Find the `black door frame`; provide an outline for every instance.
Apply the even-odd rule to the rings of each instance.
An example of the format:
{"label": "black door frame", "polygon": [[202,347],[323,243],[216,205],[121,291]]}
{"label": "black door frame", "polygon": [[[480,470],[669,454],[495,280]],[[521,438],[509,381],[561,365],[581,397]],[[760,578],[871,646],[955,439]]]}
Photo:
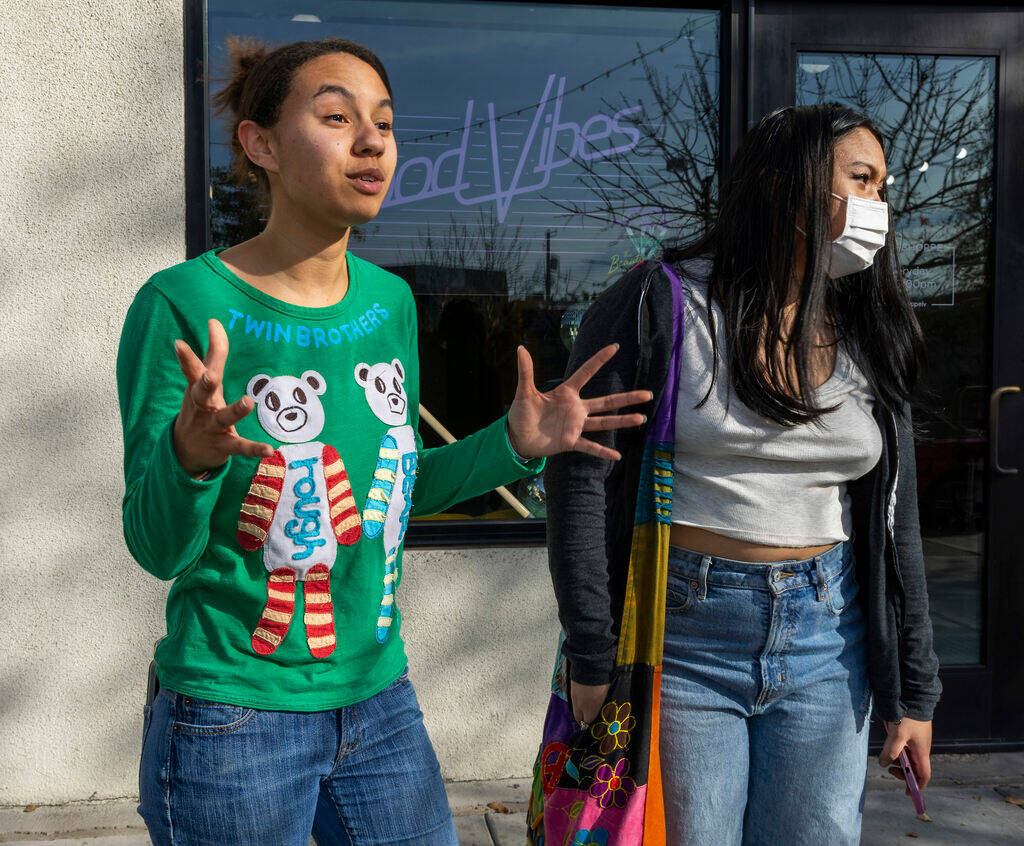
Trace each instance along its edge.
{"label": "black door frame", "polygon": [[[991,342],[990,375],[992,387],[1024,383],[1024,286],[1017,284],[1024,254],[1024,220],[1013,204],[1024,196],[1024,167],[1020,139],[1024,137],[1024,51],[1018,45],[1024,32],[1024,11],[998,7],[958,7],[915,4],[866,5],[862,3],[748,2],[750,70],[746,81],[752,119],[795,100],[795,58],[798,51],[900,53],[995,56],[997,60],[997,119],[994,160],[996,185],[992,240],[994,276],[989,324]],[[941,669],[944,693],[935,717],[936,751],[1024,747],[1024,664],[1018,650],[1024,639],[1024,528],[1024,475],[996,475],[990,461],[986,479],[987,532],[982,642],[985,664]],[[1000,407],[1000,463],[1016,468],[1024,464],[1024,402],[1018,397],[1005,397]]]}

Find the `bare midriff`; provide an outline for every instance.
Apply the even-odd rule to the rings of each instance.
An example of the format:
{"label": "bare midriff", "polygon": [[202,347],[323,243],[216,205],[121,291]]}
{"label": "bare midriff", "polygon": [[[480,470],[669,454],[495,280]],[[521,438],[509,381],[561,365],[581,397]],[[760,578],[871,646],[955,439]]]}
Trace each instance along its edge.
{"label": "bare midriff", "polygon": [[835,544],[807,547],[779,547],[759,544],[729,537],[701,528],[676,524],[671,525],[670,544],[698,553],[743,562],[773,562],[811,558],[827,551]]}

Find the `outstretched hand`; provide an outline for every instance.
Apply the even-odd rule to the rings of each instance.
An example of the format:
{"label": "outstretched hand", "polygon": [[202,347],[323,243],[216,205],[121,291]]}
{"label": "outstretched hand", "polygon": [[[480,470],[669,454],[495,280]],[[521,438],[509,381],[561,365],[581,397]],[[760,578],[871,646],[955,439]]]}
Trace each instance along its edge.
{"label": "outstretched hand", "polygon": [[232,454],[263,458],[273,454],[273,446],[241,438],[235,430],[235,424],[249,414],[256,405],[247,394],[229,406],[225,404],[222,381],[228,350],[227,335],[220,321],[212,319],[208,322],[209,346],[205,360],[200,360],[184,341],[176,340],[174,346],[179,365],[188,382],[174,427],[173,438],[175,453],[186,474],[197,476],[223,465]]}
{"label": "outstretched hand", "polygon": [[573,450],[610,460],[621,460],[621,453],[582,436],[584,432],[609,430],[639,426],[645,422],[646,417],[638,413],[620,415],[595,416],[603,412],[613,411],[650,401],[654,397],[650,391],[640,390],[586,399],[581,398],[580,391],[602,366],[616,354],[619,345],[613,344],[602,349],[581,365],[570,377],[550,391],[542,393],[535,386],[532,359],[524,346],[518,348],[518,383],[516,395],[508,413],[509,432],[513,449],[524,458],[539,458]]}

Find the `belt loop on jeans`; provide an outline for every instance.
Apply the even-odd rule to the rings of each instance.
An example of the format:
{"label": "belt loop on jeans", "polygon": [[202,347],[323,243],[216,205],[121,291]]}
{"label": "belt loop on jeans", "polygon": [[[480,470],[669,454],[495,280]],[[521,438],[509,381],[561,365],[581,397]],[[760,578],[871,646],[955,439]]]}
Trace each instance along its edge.
{"label": "belt loop on jeans", "polygon": [[708,574],[712,558],[711,556],[706,555],[702,557],[698,579],[698,599],[705,600],[707,593],[707,584]]}
{"label": "belt loop on jeans", "polygon": [[824,601],[827,588],[826,580],[821,554],[814,558],[816,570],[816,581],[817,601]]}

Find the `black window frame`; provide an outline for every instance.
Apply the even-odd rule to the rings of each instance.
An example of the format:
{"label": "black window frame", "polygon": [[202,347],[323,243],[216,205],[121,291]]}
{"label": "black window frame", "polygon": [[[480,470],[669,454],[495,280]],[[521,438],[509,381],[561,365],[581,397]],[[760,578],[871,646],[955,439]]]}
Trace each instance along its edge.
{"label": "black window frame", "polygon": [[[185,237],[186,258],[193,258],[210,249],[210,186],[208,182],[210,129],[206,70],[208,66],[208,0],[183,0],[184,26]],[[719,109],[720,157],[718,170],[720,184],[732,155],[750,122],[749,28],[753,13],[753,2],[720,2],[644,0],[643,5],[651,8],[715,10],[719,12],[719,66],[720,70]],[[533,547],[546,545],[546,523],[545,519],[458,520],[412,521],[404,541],[407,547],[461,548],[472,547]],[[597,5],[621,7],[631,5],[625,0],[559,0],[558,5]],[[552,0],[538,0],[538,5],[555,4]]]}

